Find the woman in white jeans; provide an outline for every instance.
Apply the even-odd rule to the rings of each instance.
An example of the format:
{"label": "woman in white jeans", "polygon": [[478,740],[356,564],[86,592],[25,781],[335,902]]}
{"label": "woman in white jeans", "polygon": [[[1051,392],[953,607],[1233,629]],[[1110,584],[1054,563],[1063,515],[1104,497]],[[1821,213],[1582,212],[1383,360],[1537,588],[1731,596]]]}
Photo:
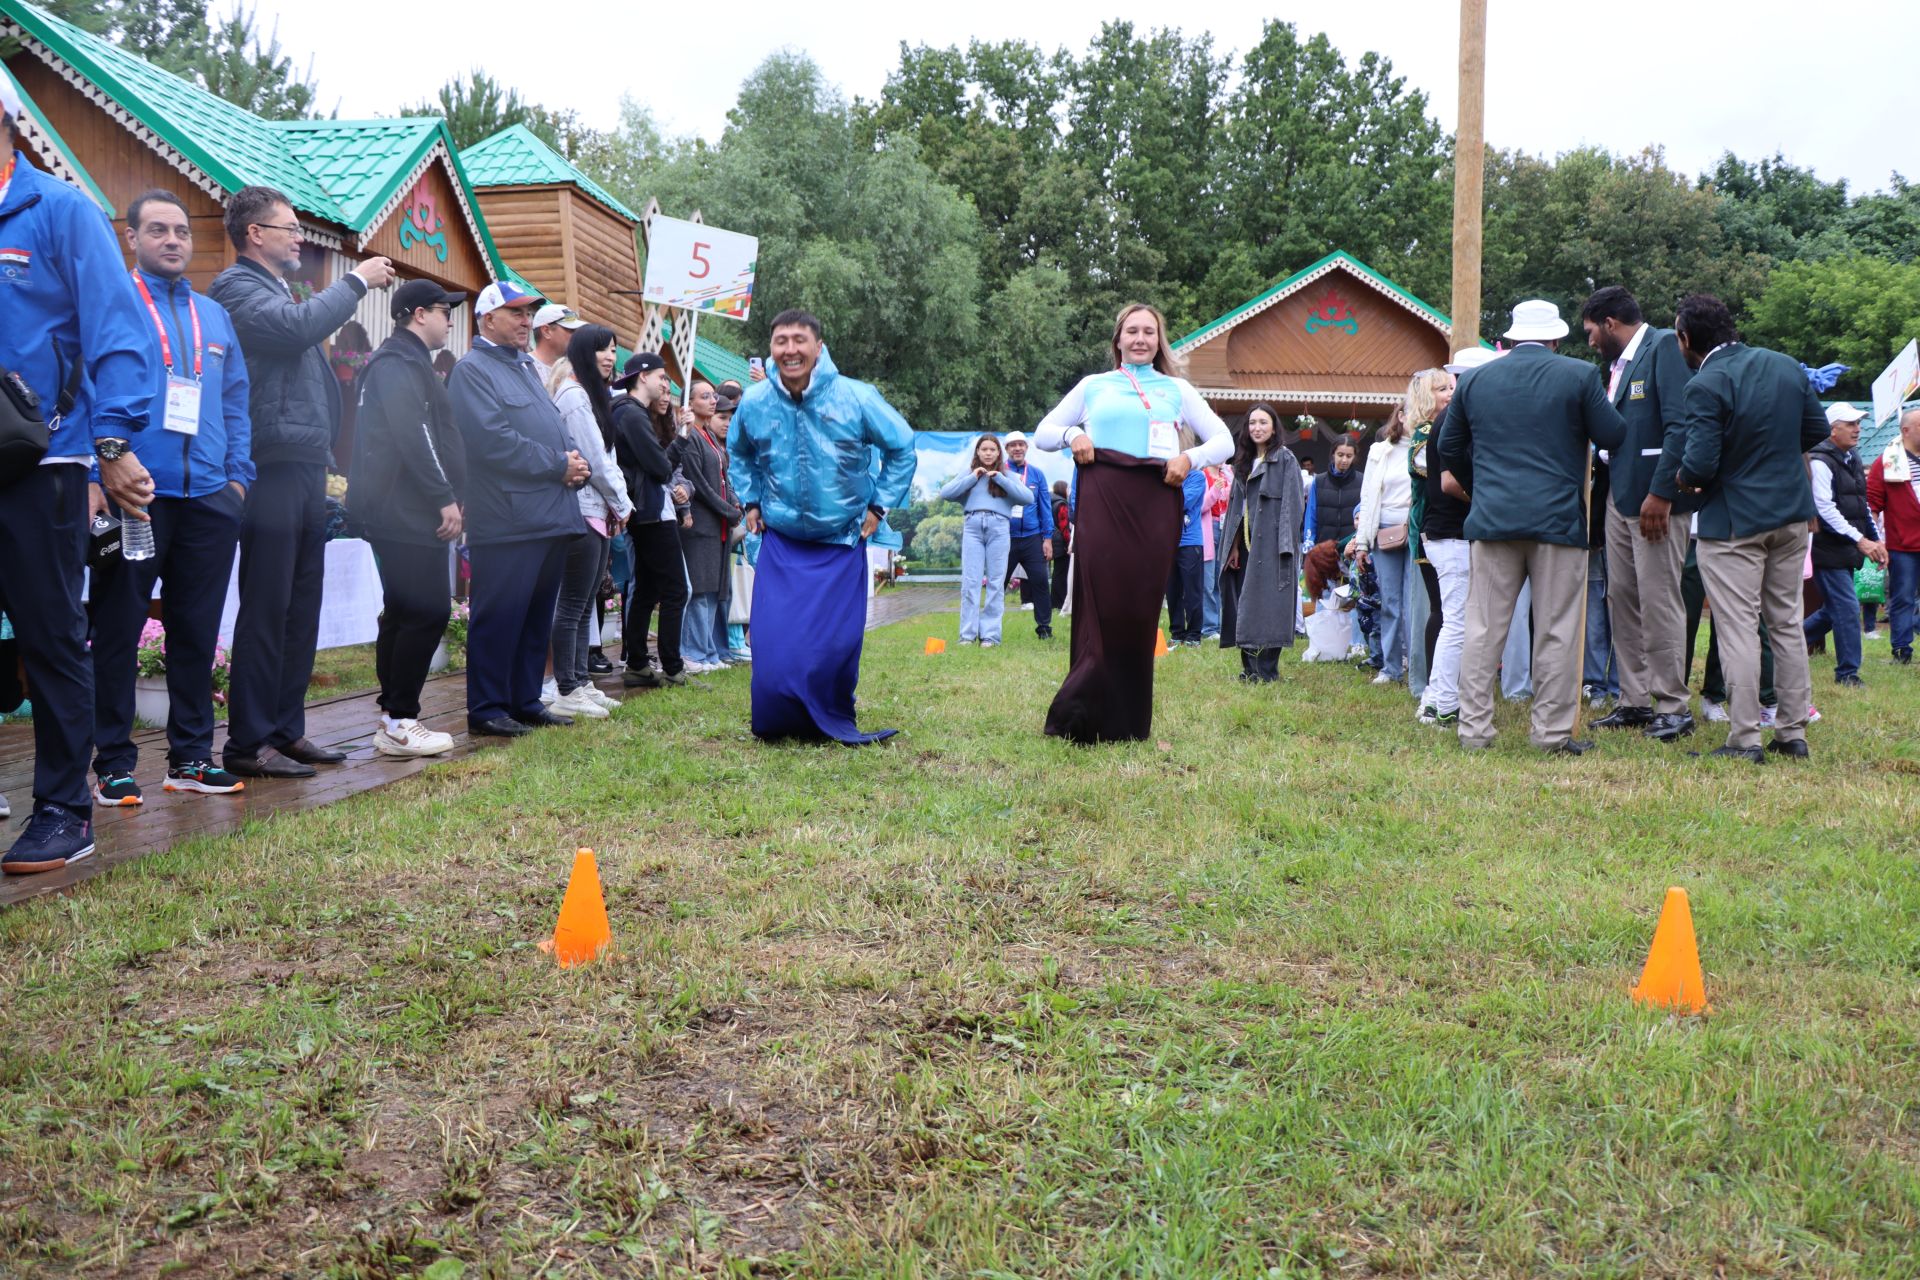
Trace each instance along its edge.
{"label": "woman in white jeans", "polygon": [[1372,683],[1387,684],[1404,679],[1408,648],[1406,631],[1408,572],[1410,561],[1407,540],[1412,491],[1409,467],[1411,432],[1404,406],[1396,407],[1387,422],[1383,437],[1371,445],[1364,470],[1358,528],[1353,544],[1357,563],[1373,562],[1379,585],[1382,667]]}
{"label": "woman in white jeans", "polygon": [[1417,718],[1424,724],[1457,725],[1459,672],[1464,639],[1470,556],[1463,525],[1469,504],[1445,492],[1437,454],[1437,437],[1455,388],[1453,377],[1444,369],[1430,369],[1415,375],[1406,394],[1409,417],[1416,420],[1411,439],[1410,472],[1414,493],[1410,540],[1428,597],[1430,616],[1428,647],[1430,665]]}
{"label": "woman in white jeans", "polygon": [[[1005,580],[1010,546],[1010,521],[1016,510],[1034,502],[1032,491],[1008,471],[1001,444],[993,435],[982,435],[977,439],[967,468],[939,492],[941,499],[964,502],[960,641],[993,648],[1001,643]],[[985,584],[985,604],[981,599],[983,577]]]}

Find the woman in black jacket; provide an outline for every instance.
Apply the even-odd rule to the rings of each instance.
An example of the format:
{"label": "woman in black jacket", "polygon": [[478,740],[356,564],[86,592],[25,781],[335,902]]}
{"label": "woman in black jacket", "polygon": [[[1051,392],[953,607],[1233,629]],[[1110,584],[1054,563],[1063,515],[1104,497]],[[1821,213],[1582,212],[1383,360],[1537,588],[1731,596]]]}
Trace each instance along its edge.
{"label": "woman in black jacket", "polygon": [[725,429],[714,420],[718,400],[713,385],[697,375],[690,382],[692,420],[676,443],[674,456],[692,486],[691,523],[681,541],[691,593],[682,638],[693,672],[717,671],[728,667],[725,602],[729,583],[726,551],[729,533],[742,517],[728,480]]}
{"label": "woman in black jacket", "polygon": [[466,295],[447,293],[425,281],[403,285],[392,300],[397,329],[372,357],[359,376],[354,449],[346,504],[353,521],[374,551],[385,597],[376,644],[376,672],[380,687],[381,724],[373,739],[377,753],[398,757],[433,755],[452,749],[452,737],[419,725],[420,696],[434,653],[444,637],[451,607],[450,544],[461,535],[465,450],[451,413],[448,393],[432,367],[432,353],[446,344],[451,326],[450,312]]}
{"label": "woman in black jacket", "polygon": [[[615,458],[623,471],[634,506],[627,528],[632,547],[633,578],[623,624],[624,686],[649,687],[686,684],[680,645],[683,615],[688,595],[673,484],[675,465],[667,451],[673,440],[670,427],[663,433],[650,409],[653,402],[667,387],[668,375],[660,355],[642,351],[632,355],[611,386],[626,393],[614,401]],[[659,672],[649,663],[646,639],[648,624],[656,607],[659,611],[658,640]]]}

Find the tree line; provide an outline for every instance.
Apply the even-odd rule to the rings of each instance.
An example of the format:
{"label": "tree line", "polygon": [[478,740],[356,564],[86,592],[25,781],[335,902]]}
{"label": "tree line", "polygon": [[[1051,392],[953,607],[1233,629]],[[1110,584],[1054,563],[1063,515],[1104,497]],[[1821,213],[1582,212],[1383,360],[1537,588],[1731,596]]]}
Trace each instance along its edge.
{"label": "tree line", "polygon": [[[1444,310],[1450,283],[1452,140],[1420,93],[1375,52],[1350,60],[1323,36],[1270,20],[1250,50],[1218,51],[1211,37],[1108,21],[1079,53],[1012,40],[943,48],[905,45],[877,100],[847,99],[803,52],[774,53],[746,78],[718,139],[665,137],[644,102],[626,101],[615,128],[588,128],[573,111],[528,102],[483,69],[452,79],[434,98],[395,104],[394,113],[444,115],[461,147],[522,122],[635,209],[656,197],[666,209],[760,237],[760,306],[748,326],[706,325],[702,334],[743,351],[764,350],[772,312],[799,303],[821,314],[842,367],[880,383],[919,427],[1007,429],[1034,423],[1075,377],[1102,366],[1112,314],[1128,299],[1155,301],[1178,337],[1338,247]],[[1887,189],[1858,195],[1779,155],[1752,161],[1728,154],[1702,175],[1675,171],[1657,146],[1625,155],[1587,147],[1551,157],[1488,149],[1481,336],[1495,337],[1515,300],[1544,296],[1570,315],[1599,284],[1624,283],[1662,324],[1685,291],[1717,292],[1734,308],[1748,339],[1812,363],[1853,365],[1835,393],[1865,399],[1871,380],[1920,324],[1920,192],[1895,173]],[[243,9],[216,20],[202,0],[57,0],[58,11],[266,116],[311,115],[319,92]]]}

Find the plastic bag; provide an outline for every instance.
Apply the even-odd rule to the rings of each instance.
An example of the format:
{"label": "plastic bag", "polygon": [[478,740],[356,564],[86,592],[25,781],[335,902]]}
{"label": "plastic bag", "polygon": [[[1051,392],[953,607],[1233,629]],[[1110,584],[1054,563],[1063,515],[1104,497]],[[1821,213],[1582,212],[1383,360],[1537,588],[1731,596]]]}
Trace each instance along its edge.
{"label": "plastic bag", "polygon": [[1869,560],[1855,571],[1854,578],[1857,597],[1861,603],[1885,604],[1886,599],[1886,572],[1881,566]]}
{"label": "plastic bag", "polygon": [[1329,590],[1321,599],[1312,613],[1305,620],[1305,630],[1309,643],[1301,661],[1343,661],[1347,655],[1352,625],[1350,614],[1339,608],[1335,600],[1333,591]]}

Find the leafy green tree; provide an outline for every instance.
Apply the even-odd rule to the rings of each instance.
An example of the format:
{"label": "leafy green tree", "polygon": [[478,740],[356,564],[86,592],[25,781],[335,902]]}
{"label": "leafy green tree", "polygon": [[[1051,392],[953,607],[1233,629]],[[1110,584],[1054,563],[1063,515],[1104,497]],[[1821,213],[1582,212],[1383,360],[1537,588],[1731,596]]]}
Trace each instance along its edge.
{"label": "leafy green tree", "polygon": [[[931,515],[919,524],[913,544],[912,557],[916,563],[936,567],[957,566],[960,562],[964,517],[956,514]],[[951,511],[953,504],[943,504]]]}
{"label": "leafy green tree", "polygon": [[1832,394],[1864,401],[1870,396],[1871,383],[1910,338],[1920,337],[1920,263],[1896,263],[1883,259],[1857,255],[1783,264],[1776,268],[1743,324],[1743,336],[1753,344],[1778,349],[1814,367],[1836,361],[1852,366]]}
{"label": "leafy green tree", "polygon": [[304,119],[313,115],[317,92],[310,59],[306,72],[295,72],[291,57],[283,53],[277,34],[277,23],[262,42],[257,33],[255,11],[236,7],[228,17],[212,25],[206,46],[185,58],[187,67],[209,91],[265,119],[282,120]]}
{"label": "leafy green tree", "polygon": [[457,149],[464,149],[516,124],[524,124],[550,145],[566,154],[554,117],[537,105],[525,102],[514,89],[502,86],[492,75],[476,67],[464,78],[455,77],[439,88],[436,98],[401,107],[399,116],[439,116],[447,121]]}

